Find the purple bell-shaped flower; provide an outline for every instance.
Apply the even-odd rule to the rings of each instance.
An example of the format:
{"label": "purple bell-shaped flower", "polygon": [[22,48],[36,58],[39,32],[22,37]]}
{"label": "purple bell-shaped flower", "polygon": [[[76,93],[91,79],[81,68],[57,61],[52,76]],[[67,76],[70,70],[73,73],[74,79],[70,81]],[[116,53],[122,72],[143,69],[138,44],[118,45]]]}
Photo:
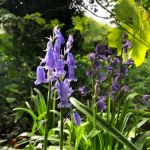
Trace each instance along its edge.
{"label": "purple bell-shaped flower", "polygon": [[75,63],[74,59],[73,54],[69,52],[67,55],[67,61],[66,61],[69,66],[75,67]]}
{"label": "purple bell-shaped flower", "polygon": [[107,107],[105,100],[106,102],[106,96],[100,96],[98,101],[97,104],[100,111],[104,111]]}
{"label": "purple bell-shaped flower", "polygon": [[70,48],[73,42],[73,38],[72,35],[69,35],[68,40],[66,44],[66,48]]}
{"label": "purple bell-shaped flower", "polygon": [[54,44],[54,48],[55,56],[58,58],[60,58],[61,50],[61,44],[64,44],[65,42],[65,41],[61,33],[57,28],[58,27],[57,25],[54,29],[54,34],[56,39]]}
{"label": "purple bell-shaped flower", "polygon": [[55,60],[53,50],[48,50],[46,54],[45,59],[46,64],[45,65],[45,69],[50,69],[51,70],[55,68]]}
{"label": "purple bell-shaped flower", "polygon": [[58,59],[57,63],[56,64],[56,76],[59,77],[60,75],[64,76],[65,75],[64,66],[64,61],[62,59]]}
{"label": "purple bell-shaped flower", "polygon": [[70,107],[70,103],[68,102],[68,98],[72,92],[72,89],[70,87],[70,82],[67,80],[63,81],[61,81],[57,83],[58,98],[60,98],[60,103],[58,104],[58,108],[69,108]]}
{"label": "purple bell-shaped flower", "polygon": [[68,68],[69,79],[72,80],[70,81],[75,80],[74,69],[74,67],[70,66]]}
{"label": "purple bell-shaped flower", "polygon": [[79,126],[82,120],[82,119],[78,113],[76,111],[73,115],[75,125],[78,126]]}
{"label": "purple bell-shaped flower", "polygon": [[48,81],[45,77],[45,72],[43,67],[42,66],[38,66],[37,68],[36,75],[36,81],[34,82],[36,86],[37,85],[43,83],[47,83]]}

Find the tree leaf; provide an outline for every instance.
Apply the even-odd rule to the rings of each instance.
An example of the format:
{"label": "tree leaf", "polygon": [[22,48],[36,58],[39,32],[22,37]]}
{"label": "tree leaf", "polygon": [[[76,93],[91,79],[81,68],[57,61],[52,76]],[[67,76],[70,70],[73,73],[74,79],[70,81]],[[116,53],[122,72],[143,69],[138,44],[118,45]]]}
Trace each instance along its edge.
{"label": "tree leaf", "polygon": [[121,38],[123,34],[123,30],[122,30],[118,28],[113,28],[109,30],[108,39],[108,43],[109,47],[117,48],[118,50],[118,54],[120,55],[121,54],[122,44],[122,38]]}

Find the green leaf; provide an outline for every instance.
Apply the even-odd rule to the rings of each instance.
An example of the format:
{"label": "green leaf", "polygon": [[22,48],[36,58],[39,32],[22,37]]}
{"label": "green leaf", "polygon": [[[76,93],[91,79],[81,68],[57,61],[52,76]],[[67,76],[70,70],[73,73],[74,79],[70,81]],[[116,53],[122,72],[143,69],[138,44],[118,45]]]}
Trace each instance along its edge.
{"label": "green leaf", "polygon": [[[59,131],[60,133],[60,129],[61,128],[58,127],[54,128],[50,130],[48,135],[51,135],[52,131]],[[67,134],[69,134],[69,131],[67,129],[63,129],[63,132]]]}
{"label": "green leaf", "polygon": [[35,97],[34,101],[36,105],[39,116],[40,115],[45,112],[46,112],[47,107],[45,101],[45,100],[42,94],[38,89],[34,88],[34,92],[35,90],[38,95],[38,97]]}
{"label": "green leaf", "polygon": [[77,129],[77,136],[75,144],[75,150],[78,150],[78,147],[81,140],[83,136],[85,128],[84,126],[79,126]]}
{"label": "green leaf", "polygon": [[46,23],[45,19],[41,17],[37,17],[36,19],[35,17],[35,22],[39,24],[40,25],[44,25]]}
{"label": "green leaf", "polygon": [[88,135],[88,138],[92,138],[96,136],[96,135],[100,133],[100,131],[95,129],[93,129],[93,131],[92,129]]}
{"label": "green leaf", "polygon": [[122,37],[121,39],[123,32],[121,29],[117,28],[113,28],[109,30],[108,39],[108,43],[109,47],[119,48],[118,49],[118,54],[120,55],[121,54],[122,44]]}
{"label": "green leaf", "polygon": [[[146,53],[150,47],[150,23],[148,14],[145,9],[141,6],[140,6],[133,0],[118,0],[115,6],[115,11],[117,19],[120,21],[118,31],[117,28],[112,29],[112,31],[108,36],[108,41],[109,46],[114,47],[118,49],[118,53],[120,54],[121,46],[122,42],[122,36],[121,31],[127,33],[130,41],[131,41],[132,45],[131,49],[129,51],[125,56],[123,53],[123,59],[127,59],[131,58],[133,59],[136,66],[140,66],[144,61],[145,59]],[[119,31],[120,29],[120,33]]]}
{"label": "green leaf", "polygon": [[[138,148],[125,137],[123,136],[121,132],[120,132],[115,128],[102,119],[97,116],[96,117],[96,123],[97,127],[105,130],[111,135],[115,138],[121,143],[125,145],[127,147],[132,150],[138,150]],[[93,118],[92,114],[93,114],[91,110],[83,104],[76,100],[75,98],[71,97],[70,100],[73,105],[82,112],[89,117],[89,119],[93,120]]]}
{"label": "green leaf", "polygon": [[45,19],[41,17],[41,13],[37,12],[34,13],[29,15],[30,14],[25,14],[27,15],[22,18],[28,20],[33,20],[34,21],[38,24],[40,25],[44,25],[46,22],[46,20]]}
{"label": "green leaf", "polygon": [[143,147],[146,141],[146,139],[149,135],[150,137],[150,131],[148,131],[144,133],[138,137],[135,143],[135,144],[138,148],[138,150],[143,150]]}
{"label": "green leaf", "polygon": [[19,110],[24,111],[30,114],[34,121],[36,122],[37,118],[37,117],[32,110],[31,110],[24,108],[19,107],[12,110]]}

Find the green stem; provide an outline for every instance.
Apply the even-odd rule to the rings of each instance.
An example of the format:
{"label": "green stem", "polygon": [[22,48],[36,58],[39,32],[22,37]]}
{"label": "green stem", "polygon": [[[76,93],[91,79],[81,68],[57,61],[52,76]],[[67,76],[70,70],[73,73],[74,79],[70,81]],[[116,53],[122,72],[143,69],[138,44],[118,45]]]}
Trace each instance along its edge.
{"label": "green stem", "polygon": [[[93,115],[93,128],[96,129],[96,104],[95,106],[96,102],[96,96],[97,98],[96,93],[96,89],[95,85],[96,87],[95,82],[95,71],[93,72],[92,83],[92,101]],[[96,137],[94,137],[94,142],[93,149],[96,150]],[[94,68],[93,69],[94,71]]]}
{"label": "green stem", "polygon": [[49,82],[48,89],[47,103],[47,110],[46,115],[47,121],[46,122],[45,129],[44,142],[44,150],[47,150],[47,140],[49,127],[50,121],[50,113],[49,109],[50,111],[51,101],[51,85],[52,87],[51,82]]}
{"label": "green stem", "polygon": [[[53,102],[53,110],[56,110],[56,91],[54,91],[54,95],[53,99],[54,97]],[[55,127],[55,113],[53,113],[53,127]]]}
{"label": "green stem", "polygon": [[[107,122],[110,123],[111,119],[111,107],[110,109],[111,105],[111,75],[109,78],[109,83],[108,92],[107,105]],[[111,135],[108,135],[108,150],[111,150],[112,144],[112,139]]]}
{"label": "green stem", "polygon": [[109,124],[110,120],[110,107],[111,103],[110,100],[111,102],[110,95],[111,97],[111,92],[110,87],[111,89],[110,85],[111,87],[111,78],[110,76],[109,81],[108,93],[107,104],[107,120]]}
{"label": "green stem", "polygon": [[95,92],[95,95],[93,99],[94,104],[93,113],[93,126],[95,130],[96,128],[96,119],[97,109],[96,104],[97,94]]}
{"label": "green stem", "polygon": [[[96,131],[96,118],[97,111],[96,107],[97,109],[96,104],[96,100],[97,96],[95,95],[93,99],[93,105],[94,103],[93,112],[93,127]],[[94,150],[96,150],[96,137],[94,137],[94,147],[93,145]]]}
{"label": "green stem", "polygon": [[63,124],[64,126],[63,121],[63,111],[64,111],[62,107],[60,110],[60,150],[63,150]]}

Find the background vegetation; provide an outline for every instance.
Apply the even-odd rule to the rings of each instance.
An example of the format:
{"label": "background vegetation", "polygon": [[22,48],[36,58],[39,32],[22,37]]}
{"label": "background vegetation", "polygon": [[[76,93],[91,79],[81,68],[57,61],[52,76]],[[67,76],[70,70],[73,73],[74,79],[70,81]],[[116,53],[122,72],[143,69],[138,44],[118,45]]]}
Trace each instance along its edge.
{"label": "background vegetation", "polygon": [[[112,44],[115,40],[121,42],[113,35],[108,39],[107,35],[114,30],[111,26],[106,25],[97,22],[91,18],[84,16],[84,6],[88,5],[89,9],[96,13],[98,2],[92,0],[85,4],[83,0],[45,0],[41,1],[29,0],[16,1],[8,0],[4,1],[0,1],[0,139],[1,139],[0,143],[6,140],[6,143],[12,145],[16,144],[14,138],[20,133],[31,130],[31,126],[30,122],[31,118],[29,115],[14,111],[12,110],[19,106],[26,106],[26,102],[30,103],[31,107],[35,108],[33,100],[33,95],[36,93],[32,90],[35,86],[34,84],[36,67],[39,62],[38,56],[43,56],[43,51],[46,46],[46,41],[45,37],[49,37],[52,32],[53,27],[59,24],[62,32],[65,36],[65,38],[71,33],[74,37],[74,41],[72,53],[75,53],[77,68],[81,68],[75,72],[78,79],[78,85],[74,84],[74,87],[77,88],[87,83],[85,76],[86,69],[89,65],[88,60],[88,53],[93,51],[98,43],[102,43],[119,49],[119,44]],[[141,94],[150,94],[150,79],[149,74],[150,70],[149,68],[150,64],[149,57],[147,57],[144,63],[139,68],[132,67],[127,80],[131,89],[135,92],[139,92]],[[118,4],[116,13],[113,9],[110,14],[110,18],[114,18],[113,12],[117,18],[117,20],[126,24],[121,24],[126,29],[133,29],[138,30],[139,25],[144,26],[143,20],[138,21],[134,19],[134,14],[131,9],[129,16],[125,13],[124,16],[119,10],[123,8],[125,12],[130,6],[126,8]],[[149,0],[136,0],[142,10],[142,6],[150,13],[150,7]],[[116,0],[109,2],[105,0],[99,4],[103,4],[106,8]],[[142,40],[146,40],[147,36],[143,35]],[[145,53],[148,53],[148,49],[146,46],[146,50],[144,49]],[[117,35],[121,28],[120,26],[117,30]],[[44,95],[46,94],[42,88],[40,87]]]}

